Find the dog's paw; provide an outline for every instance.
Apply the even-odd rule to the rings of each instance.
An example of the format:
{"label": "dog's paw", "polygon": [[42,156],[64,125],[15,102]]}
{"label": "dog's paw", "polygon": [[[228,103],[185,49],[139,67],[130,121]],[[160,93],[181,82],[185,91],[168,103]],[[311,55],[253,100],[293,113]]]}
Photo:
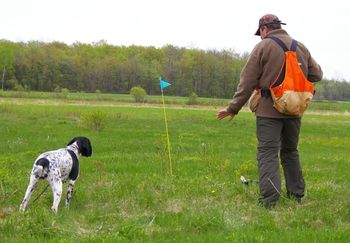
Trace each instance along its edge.
{"label": "dog's paw", "polygon": [[53,207],[51,207],[52,212],[55,214],[57,214],[57,208]]}
{"label": "dog's paw", "polygon": [[20,204],[19,211],[23,213],[24,213],[25,209],[25,207],[24,207],[21,205]]}

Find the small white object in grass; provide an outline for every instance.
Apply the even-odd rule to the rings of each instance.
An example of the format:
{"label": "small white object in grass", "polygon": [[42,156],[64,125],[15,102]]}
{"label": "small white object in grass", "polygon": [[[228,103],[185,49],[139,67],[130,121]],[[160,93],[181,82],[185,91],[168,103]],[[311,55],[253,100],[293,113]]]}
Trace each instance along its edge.
{"label": "small white object in grass", "polygon": [[248,184],[248,182],[243,175],[242,177],[241,175],[240,179],[243,184]]}

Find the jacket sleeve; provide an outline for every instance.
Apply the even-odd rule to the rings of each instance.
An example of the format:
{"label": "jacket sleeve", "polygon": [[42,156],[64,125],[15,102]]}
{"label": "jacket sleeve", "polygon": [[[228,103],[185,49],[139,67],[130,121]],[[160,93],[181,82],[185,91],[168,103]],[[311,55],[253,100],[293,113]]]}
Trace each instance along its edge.
{"label": "jacket sleeve", "polygon": [[319,64],[313,59],[311,55],[309,56],[308,65],[308,75],[307,79],[311,82],[317,82],[321,80],[323,76],[323,72]]}
{"label": "jacket sleeve", "polygon": [[249,99],[252,93],[257,85],[260,74],[260,59],[259,48],[260,47],[256,46],[251,53],[246,63],[241,72],[240,77],[240,81],[238,85],[237,89],[232,99],[227,108],[227,111],[233,114],[237,114],[239,111],[245,104]]}

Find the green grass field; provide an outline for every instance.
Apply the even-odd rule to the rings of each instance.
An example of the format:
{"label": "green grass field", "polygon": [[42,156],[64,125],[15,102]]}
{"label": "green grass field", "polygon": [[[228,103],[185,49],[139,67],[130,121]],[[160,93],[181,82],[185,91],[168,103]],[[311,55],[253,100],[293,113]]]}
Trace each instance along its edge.
{"label": "green grass field", "polygon": [[[29,242],[49,241],[60,242],[75,242],[79,241],[94,242],[248,242],[349,242],[350,238],[350,161],[350,120],[347,112],[350,108],[350,103],[314,103],[307,114],[303,118],[299,149],[307,188],[306,196],[301,205],[285,198],[285,188],[282,197],[274,209],[268,210],[257,205],[258,185],[243,186],[239,179],[241,175],[251,179],[257,179],[257,170],[255,156],[256,143],[254,114],[242,111],[233,122],[215,120],[217,107],[192,107],[167,105],[167,112],[173,163],[173,177],[169,173],[163,111],[161,107],[143,105],[139,106],[106,99],[39,99],[35,97],[13,98],[3,96],[0,101],[0,242],[24,241]],[[72,138],[79,135],[90,137],[94,149],[92,158],[81,158],[80,174],[69,210],[65,208],[63,197],[57,215],[51,214],[52,192],[48,189],[24,214],[17,211],[28,184],[29,174],[36,156],[45,151],[61,148]],[[94,115],[103,118],[100,130],[85,121]],[[34,194],[31,201],[47,186],[43,180]]]}

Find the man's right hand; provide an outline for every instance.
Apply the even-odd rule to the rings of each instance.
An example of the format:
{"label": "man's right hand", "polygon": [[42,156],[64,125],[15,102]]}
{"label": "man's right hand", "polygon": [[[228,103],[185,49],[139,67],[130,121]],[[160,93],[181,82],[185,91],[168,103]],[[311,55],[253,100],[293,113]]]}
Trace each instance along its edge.
{"label": "man's right hand", "polygon": [[229,121],[231,121],[233,119],[235,115],[227,111],[227,109],[222,109],[218,111],[217,115],[217,119],[220,120],[224,119],[225,117],[230,116]]}

